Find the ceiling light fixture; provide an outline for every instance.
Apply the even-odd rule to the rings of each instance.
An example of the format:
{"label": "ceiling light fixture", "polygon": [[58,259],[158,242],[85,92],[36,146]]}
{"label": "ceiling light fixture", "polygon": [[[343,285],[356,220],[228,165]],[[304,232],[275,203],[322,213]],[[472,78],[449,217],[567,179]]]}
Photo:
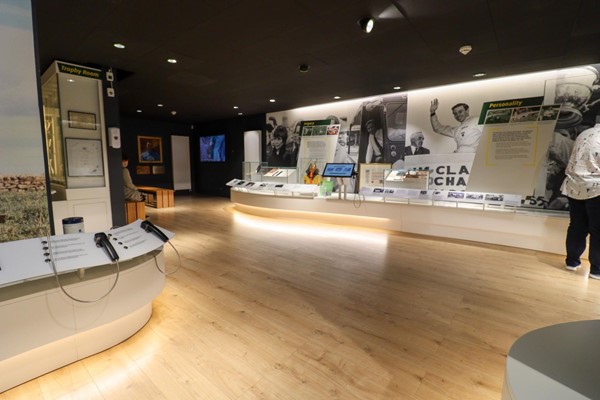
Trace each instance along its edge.
{"label": "ceiling light fixture", "polygon": [[143,111],[141,109],[137,109],[136,111],[137,113],[141,113]]}
{"label": "ceiling light fixture", "polygon": [[126,46],[120,43],[115,43],[112,45],[116,48],[120,49],[124,49],[125,47]]}
{"label": "ceiling light fixture", "polygon": [[240,107],[237,106],[233,106],[233,109],[237,109]]}
{"label": "ceiling light fixture", "polygon": [[342,97],[338,96],[334,96],[334,99],[338,100],[339,99]]}
{"label": "ceiling light fixture", "polygon": [[269,102],[273,103],[277,101],[275,99],[271,99],[270,98]]}
{"label": "ceiling light fixture", "polygon": [[369,33],[373,30],[374,26],[375,19],[371,17],[366,17],[368,18],[363,18],[358,21],[358,23],[361,28],[365,33]]}
{"label": "ceiling light fixture", "polygon": [[473,77],[477,78],[486,76],[486,73],[482,72],[477,73],[473,74]]}
{"label": "ceiling light fixture", "polygon": [[173,111],[175,110],[171,111],[171,113],[173,116],[177,114],[177,111]]}
{"label": "ceiling light fixture", "polygon": [[238,113],[239,117],[240,116],[244,114],[241,112]]}
{"label": "ceiling light fixture", "polygon": [[159,107],[163,107],[163,104],[160,103],[156,105]]}
{"label": "ceiling light fixture", "polygon": [[472,48],[473,47],[469,45],[465,45],[459,48],[459,52],[463,55],[465,55],[465,56],[471,52]]}
{"label": "ceiling light fixture", "polygon": [[394,86],[393,89],[396,90],[400,90],[403,88],[400,86]]}
{"label": "ceiling light fixture", "polygon": [[167,59],[167,62],[170,63],[174,64],[178,62],[177,61],[176,59]]}

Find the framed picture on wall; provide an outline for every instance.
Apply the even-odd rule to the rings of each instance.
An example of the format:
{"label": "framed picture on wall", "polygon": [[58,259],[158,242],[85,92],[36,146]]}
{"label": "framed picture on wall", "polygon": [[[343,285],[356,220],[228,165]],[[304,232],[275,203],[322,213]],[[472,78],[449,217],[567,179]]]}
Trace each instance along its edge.
{"label": "framed picture on wall", "polygon": [[151,171],[150,166],[146,165],[140,165],[136,166],[136,174],[139,175],[149,175]]}
{"label": "framed picture on wall", "polygon": [[162,141],[162,137],[142,136],[138,136],[138,147],[139,163],[163,163]]}
{"label": "framed picture on wall", "polygon": [[76,111],[68,111],[69,127],[70,128],[96,130],[96,115],[93,113],[82,112]]}

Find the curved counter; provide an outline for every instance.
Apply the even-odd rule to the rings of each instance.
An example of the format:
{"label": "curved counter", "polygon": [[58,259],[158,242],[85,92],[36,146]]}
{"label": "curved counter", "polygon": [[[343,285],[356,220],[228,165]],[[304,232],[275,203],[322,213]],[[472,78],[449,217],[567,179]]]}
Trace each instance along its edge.
{"label": "curved counter", "polygon": [[335,223],[393,230],[403,232],[496,244],[560,254],[564,254],[564,240],[569,219],[564,217],[537,213],[528,213],[502,209],[483,209],[460,207],[456,204],[452,207],[427,204],[414,204],[395,202],[373,201],[358,200],[358,196],[352,200],[345,200],[333,197],[291,196],[275,195],[231,189],[231,200],[241,212],[265,216],[309,219],[313,218],[322,222]]}
{"label": "curved counter", "polygon": [[[0,288],[0,318],[3,328],[0,332],[1,345],[0,350],[0,393],[36,377],[111,347],[130,337],[145,325],[152,313],[152,302],[161,292],[165,284],[165,275],[157,269],[164,270],[163,250],[162,248],[120,263],[120,271],[117,284],[107,297],[101,300],[89,303],[79,303],[68,298],[57,285],[54,276],[25,281]],[[116,265],[112,264],[86,269],[85,274],[75,271],[59,275],[60,281],[69,295],[82,300],[97,300],[109,291],[116,277]]]}
{"label": "curved counter", "polygon": [[600,358],[600,349],[595,345],[600,334],[600,320],[590,320],[565,323],[546,327],[529,332],[518,339],[510,349],[507,358],[502,400],[557,400],[572,399],[572,400],[597,398],[600,393],[600,381],[597,375],[598,362]]}

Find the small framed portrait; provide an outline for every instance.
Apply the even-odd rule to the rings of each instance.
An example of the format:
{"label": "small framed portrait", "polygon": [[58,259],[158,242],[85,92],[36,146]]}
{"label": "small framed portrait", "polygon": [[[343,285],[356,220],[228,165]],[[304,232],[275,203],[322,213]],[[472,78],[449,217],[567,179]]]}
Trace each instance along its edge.
{"label": "small framed portrait", "polygon": [[82,112],[76,111],[68,111],[68,118],[69,128],[95,130],[97,129],[96,122],[96,115],[93,113]]}
{"label": "small framed portrait", "polygon": [[161,137],[143,136],[138,136],[138,147],[139,163],[163,163],[162,139]]}

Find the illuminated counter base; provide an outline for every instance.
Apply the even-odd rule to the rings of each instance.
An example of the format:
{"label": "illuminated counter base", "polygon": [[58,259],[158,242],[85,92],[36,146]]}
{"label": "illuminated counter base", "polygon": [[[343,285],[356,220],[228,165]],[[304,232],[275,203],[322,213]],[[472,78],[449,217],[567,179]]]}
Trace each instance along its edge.
{"label": "illuminated counter base", "polygon": [[466,208],[370,201],[357,202],[350,200],[342,200],[335,197],[330,198],[294,197],[278,196],[239,191],[231,189],[231,200],[241,212],[264,216],[313,219],[328,223],[338,223],[440,237],[468,240],[560,254],[565,254],[564,241],[569,218],[545,215],[540,213],[528,213],[498,210],[487,210]]}
{"label": "illuminated counter base", "polygon": [[[158,250],[122,263],[118,284],[107,298],[95,303],[78,303],[66,297],[56,285],[54,277],[35,280],[0,288],[0,318],[2,322],[0,354],[0,392],[4,391],[48,372],[112,347],[130,337],[145,325],[152,313],[152,300],[161,293],[165,283],[165,277],[157,268],[157,264],[164,270],[163,250]],[[85,270],[85,277],[81,280],[76,272],[60,275],[61,281],[69,294],[80,299],[97,299],[107,292],[114,282],[116,265],[106,265]]]}

